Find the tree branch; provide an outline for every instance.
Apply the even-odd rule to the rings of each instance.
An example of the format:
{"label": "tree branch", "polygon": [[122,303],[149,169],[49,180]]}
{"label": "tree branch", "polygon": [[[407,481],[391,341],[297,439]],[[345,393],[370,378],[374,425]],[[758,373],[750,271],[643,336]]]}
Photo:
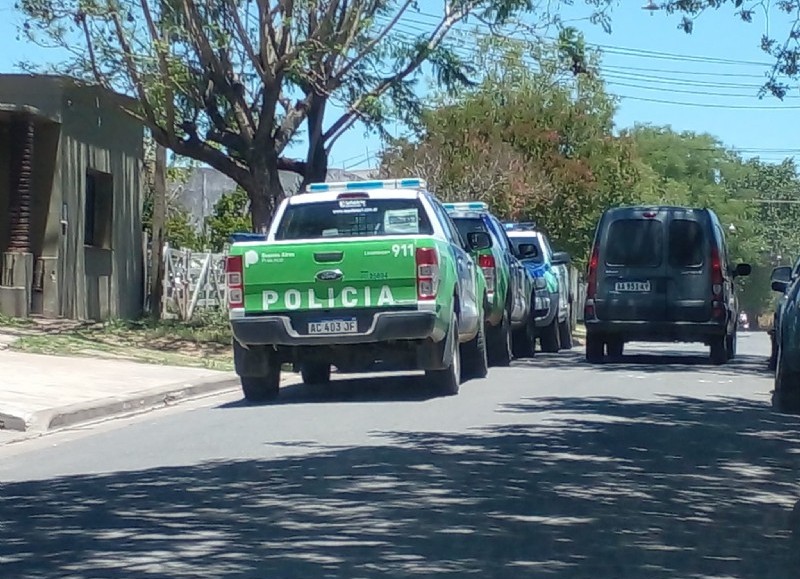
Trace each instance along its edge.
{"label": "tree branch", "polygon": [[391,76],[385,78],[372,90],[360,96],[349,108],[326,132],[323,138],[330,148],[356,121],[361,113],[361,107],[369,100],[380,97],[393,86],[402,81],[418,69],[428,56],[432,50],[439,46],[451,28],[462,19],[473,8],[468,8],[459,12],[445,16],[429,37],[426,43],[402,70]]}

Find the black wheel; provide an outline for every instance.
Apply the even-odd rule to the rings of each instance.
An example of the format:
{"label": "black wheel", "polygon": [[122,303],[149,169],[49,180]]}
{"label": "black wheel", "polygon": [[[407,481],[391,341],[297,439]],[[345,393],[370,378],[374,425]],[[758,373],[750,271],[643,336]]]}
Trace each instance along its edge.
{"label": "black wheel", "polygon": [[591,363],[602,363],[604,359],[605,341],[601,336],[593,334],[587,334],[585,344],[586,360]]}
{"label": "black wheel", "polygon": [[331,365],[327,363],[313,362],[303,363],[301,370],[301,376],[304,384],[311,385],[321,385],[330,383],[331,369]]}
{"label": "black wheel", "polygon": [[281,363],[275,350],[269,347],[258,346],[244,347],[234,340],[233,344],[234,364],[236,372],[239,376],[244,397],[249,402],[259,402],[273,399],[278,396],[280,385]]}
{"label": "black wheel", "polygon": [[624,349],[624,340],[620,338],[614,338],[608,340],[606,344],[607,353],[609,357],[618,359],[622,357]]}
{"label": "black wheel", "polygon": [[777,343],[774,332],[770,333],[771,347],[771,353],[770,357],[768,361],[768,370],[776,370],[777,364]]}
{"label": "black wheel", "polygon": [[458,324],[455,313],[453,313],[450,329],[445,339],[446,343],[445,360],[449,359],[449,363],[446,368],[439,370],[426,370],[426,377],[431,385],[437,390],[446,395],[456,395],[459,391],[461,375],[461,365],[460,350],[458,334]]}
{"label": "black wheel", "polygon": [[558,320],[554,319],[547,327],[543,328],[540,336],[540,340],[542,352],[551,353],[558,353],[560,345],[559,327]]}
{"label": "black wheel", "polygon": [[488,361],[490,366],[506,366],[510,365],[512,358],[512,340],[510,322],[510,318],[507,308],[503,313],[503,317],[501,322],[498,326],[490,327],[487,336],[488,340],[487,343]]}
{"label": "black wheel", "polygon": [[461,375],[462,379],[485,378],[488,373],[488,361],[485,334],[485,325],[481,321],[477,335],[470,341],[461,345],[461,356],[462,366]]}
{"label": "black wheel", "polygon": [[726,336],[726,352],[729,361],[735,358],[737,350],[737,332],[734,330],[733,334]]}
{"label": "black wheel", "polygon": [[572,334],[570,316],[568,315],[564,322],[559,324],[559,331],[560,349],[565,350],[571,350],[573,347],[573,338]]}
{"label": "black wheel", "polygon": [[710,360],[713,365],[721,365],[728,361],[728,356],[726,342],[726,336],[713,337],[710,344]]}
{"label": "black wheel", "polygon": [[248,402],[261,402],[275,399],[278,396],[280,387],[280,364],[275,370],[271,370],[268,375],[255,377],[251,376],[241,376],[240,379],[244,397]]}
{"label": "black wheel", "polygon": [[[525,326],[514,331],[512,338],[512,352],[514,357],[519,359],[532,357],[535,355],[536,335],[535,317],[531,309]],[[531,307],[533,307],[533,298],[530,299]]]}
{"label": "black wheel", "polygon": [[775,384],[772,398],[773,408],[776,412],[796,414],[800,412],[800,376],[791,373],[787,371],[781,350],[778,348],[776,367]]}

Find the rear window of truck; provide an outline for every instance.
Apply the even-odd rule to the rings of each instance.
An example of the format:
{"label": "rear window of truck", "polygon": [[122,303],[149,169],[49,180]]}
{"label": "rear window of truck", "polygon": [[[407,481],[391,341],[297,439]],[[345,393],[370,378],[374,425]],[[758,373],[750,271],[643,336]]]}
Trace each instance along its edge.
{"label": "rear window of truck", "polygon": [[673,267],[698,267],[704,264],[704,233],[701,224],[696,221],[688,220],[674,220],[670,223],[669,232],[669,264]]}
{"label": "rear window of truck", "polygon": [[380,236],[413,235],[432,235],[433,229],[423,206],[418,199],[350,199],[287,206],[275,235],[276,240],[320,239],[327,238]]}
{"label": "rear window of truck", "polygon": [[663,227],[660,221],[648,219],[623,219],[612,222],[610,226],[606,242],[605,257],[606,264],[610,266],[629,267],[656,267],[661,264],[663,251]]}

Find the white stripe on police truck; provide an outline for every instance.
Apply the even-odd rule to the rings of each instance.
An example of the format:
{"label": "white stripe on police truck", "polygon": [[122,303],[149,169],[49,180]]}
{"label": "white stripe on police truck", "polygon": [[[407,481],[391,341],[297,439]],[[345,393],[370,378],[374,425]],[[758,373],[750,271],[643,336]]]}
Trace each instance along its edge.
{"label": "white stripe on police truck", "polygon": [[[378,292],[375,288],[364,287],[360,293],[357,288],[349,286],[342,288],[339,301],[336,297],[334,288],[328,288],[327,298],[320,300],[312,287],[307,290],[307,309],[333,308],[338,306],[347,307],[356,307],[360,305],[371,307],[373,295],[378,293],[376,306],[396,305],[396,301],[389,286],[383,285]],[[281,296],[275,290],[264,290],[262,296],[263,310],[268,311],[281,301],[284,310],[299,310],[303,304],[303,295],[300,290],[292,289],[287,291]]]}

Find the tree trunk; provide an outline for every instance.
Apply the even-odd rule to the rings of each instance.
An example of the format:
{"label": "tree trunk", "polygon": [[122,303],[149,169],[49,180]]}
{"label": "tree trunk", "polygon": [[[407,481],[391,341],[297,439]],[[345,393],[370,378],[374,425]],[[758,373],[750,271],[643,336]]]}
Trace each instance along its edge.
{"label": "tree trunk", "polygon": [[278,162],[278,155],[273,152],[268,152],[254,160],[251,166],[251,182],[246,190],[250,199],[250,207],[252,227],[253,231],[259,233],[266,233],[268,229],[275,210],[285,194],[279,177]]}
{"label": "tree trunk", "polygon": [[157,143],[155,153],[155,159],[153,175],[153,204],[151,248],[150,301],[150,314],[156,318],[160,318],[161,312],[163,293],[164,259],[163,253],[165,241],[166,204],[166,148]]}
{"label": "tree trunk", "polygon": [[327,101],[325,97],[316,96],[312,101],[307,114],[307,120],[309,135],[309,144],[305,170],[301,186],[301,190],[309,183],[326,181],[328,168],[328,156],[323,138],[323,121]]}

